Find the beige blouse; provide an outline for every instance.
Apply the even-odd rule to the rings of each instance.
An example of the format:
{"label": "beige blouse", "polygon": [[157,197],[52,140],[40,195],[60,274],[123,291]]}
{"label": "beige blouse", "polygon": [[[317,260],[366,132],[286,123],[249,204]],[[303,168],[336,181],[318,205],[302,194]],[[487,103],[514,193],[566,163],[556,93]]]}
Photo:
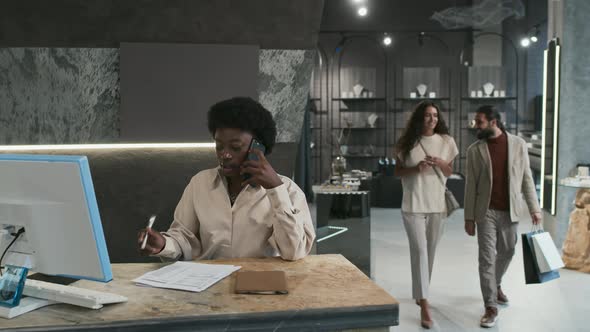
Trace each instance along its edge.
{"label": "beige blouse", "polygon": [[162,251],[156,255],[165,259],[173,259],[194,260],[245,257],[266,257],[279,256],[286,260],[298,260],[309,254],[315,239],[315,232],[305,195],[297,185],[287,177],[279,176],[284,184],[272,189],[265,189],[260,186],[255,187],[245,186],[239,194],[232,207],[230,203],[226,178],[221,175],[219,168],[203,170],[194,176],[185,190],[175,210],[173,222],[168,231],[163,233],[166,243]]}

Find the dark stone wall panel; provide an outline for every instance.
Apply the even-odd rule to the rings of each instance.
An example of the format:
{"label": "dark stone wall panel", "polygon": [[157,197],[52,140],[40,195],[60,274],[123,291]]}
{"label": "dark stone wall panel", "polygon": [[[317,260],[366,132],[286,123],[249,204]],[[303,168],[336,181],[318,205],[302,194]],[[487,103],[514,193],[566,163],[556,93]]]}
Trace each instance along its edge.
{"label": "dark stone wall panel", "polygon": [[0,2],[0,46],[11,47],[118,47],[121,42],[256,44],[262,48],[301,49],[311,49],[316,46],[324,0],[125,0],[13,0]]}
{"label": "dark stone wall panel", "polygon": [[103,143],[117,141],[119,136],[119,123],[118,112],[120,99],[119,92],[119,52],[115,49],[68,49],[13,48],[0,50],[0,144]]}

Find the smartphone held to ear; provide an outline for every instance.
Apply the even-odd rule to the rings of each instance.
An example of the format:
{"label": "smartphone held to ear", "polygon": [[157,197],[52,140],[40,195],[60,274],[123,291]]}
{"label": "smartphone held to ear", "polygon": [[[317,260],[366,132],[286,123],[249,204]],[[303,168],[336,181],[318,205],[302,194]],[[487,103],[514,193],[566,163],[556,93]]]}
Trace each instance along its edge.
{"label": "smartphone held to ear", "polygon": [[[261,143],[255,138],[253,138],[250,144],[249,149],[250,152],[247,154],[246,161],[250,160],[257,161],[259,160],[258,156],[254,152],[254,150],[258,150],[262,152],[264,154],[266,149],[264,145]],[[244,173],[244,179],[247,180],[252,176],[248,173]]]}

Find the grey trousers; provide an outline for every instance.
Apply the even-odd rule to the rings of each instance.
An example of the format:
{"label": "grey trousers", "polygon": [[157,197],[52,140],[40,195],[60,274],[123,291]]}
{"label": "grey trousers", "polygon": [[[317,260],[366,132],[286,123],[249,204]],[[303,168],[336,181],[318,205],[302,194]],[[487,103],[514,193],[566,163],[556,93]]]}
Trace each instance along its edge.
{"label": "grey trousers", "polygon": [[480,285],[485,306],[497,307],[497,289],[501,284],[502,278],[506,271],[515,253],[515,246],[517,242],[517,231],[518,223],[513,223],[510,219],[510,211],[488,210],[484,221],[477,221],[477,234],[479,249],[479,269]]}
{"label": "grey trousers", "polygon": [[411,263],[412,283],[412,295],[415,300],[424,299],[428,298],[430,281],[431,279],[436,247],[444,231],[444,222],[446,217],[446,213],[407,213],[402,211],[402,217],[409,242]]}

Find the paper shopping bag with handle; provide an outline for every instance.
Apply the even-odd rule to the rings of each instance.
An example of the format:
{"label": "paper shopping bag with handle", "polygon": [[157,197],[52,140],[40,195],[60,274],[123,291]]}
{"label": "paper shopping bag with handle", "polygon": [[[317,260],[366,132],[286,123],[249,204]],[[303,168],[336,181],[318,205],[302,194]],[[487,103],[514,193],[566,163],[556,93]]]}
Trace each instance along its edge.
{"label": "paper shopping bag with handle", "polygon": [[521,234],[523,253],[523,258],[525,277],[525,283],[530,284],[543,283],[560,277],[558,270],[542,273],[540,272],[536,261],[532,236],[538,233],[536,230],[532,232],[526,233]]}
{"label": "paper shopping bag with handle", "polygon": [[541,273],[547,272],[559,269],[564,267],[564,263],[560,256],[559,252],[554,243],[549,233],[544,231],[539,233],[532,235],[533,245],[535,256],[539,269]]}

